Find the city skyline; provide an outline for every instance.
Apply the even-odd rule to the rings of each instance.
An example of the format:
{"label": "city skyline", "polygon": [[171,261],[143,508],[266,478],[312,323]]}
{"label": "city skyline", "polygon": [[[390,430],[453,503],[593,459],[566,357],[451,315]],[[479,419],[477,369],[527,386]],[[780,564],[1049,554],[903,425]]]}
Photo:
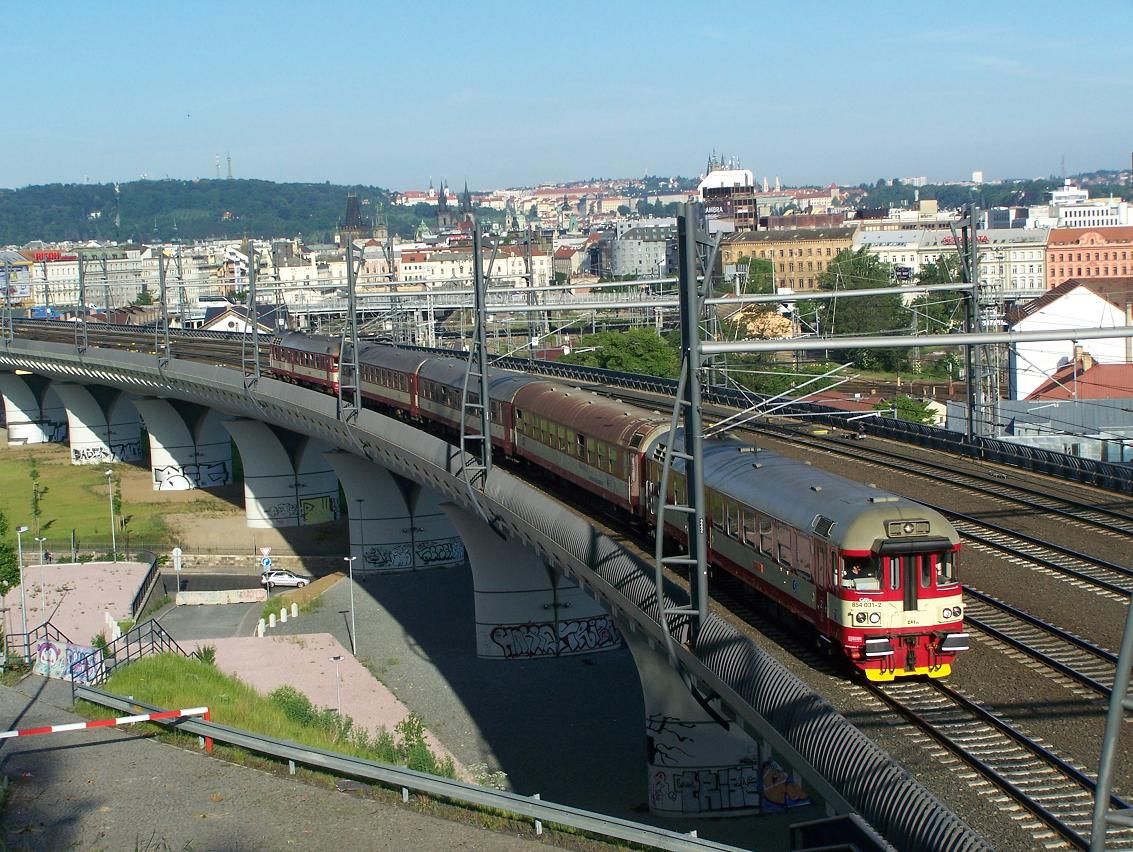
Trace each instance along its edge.
{"label": "city skyline", "polygon": [[1121,0],[1091,4],[1093,25],[1064,33],[1064,8],[1047,1],[1014,8],[950,3],[947,15],[915,18],[896,2],[847,7],[811,3],[782,8],[724,2],[704,7],[635,1],[617,4],[575,3],[568,14],[536,4],[500,3],[479,7],[439,1],[381,10],[355,1],[322,7],[203,2],[187,8],[118,3],[112,13],[65,2],[48,22],[26,5],[9,11],[9,31],[29,34],[1,46],[12,105],[0,165],[0,186],[228,176],[265,180],[369,184],[403,191],[442,181],[485,189],[610,177],[697,175],[713,150],[768,178],[792,185],[866,182],[924,174],[932,182],[966,179],[977,170],[988,180],[1127,168],[1133,144],[1133,112],[1123,106],[1133,95],[1133,46],[1101,34],[1133,23],[1133,2]]}

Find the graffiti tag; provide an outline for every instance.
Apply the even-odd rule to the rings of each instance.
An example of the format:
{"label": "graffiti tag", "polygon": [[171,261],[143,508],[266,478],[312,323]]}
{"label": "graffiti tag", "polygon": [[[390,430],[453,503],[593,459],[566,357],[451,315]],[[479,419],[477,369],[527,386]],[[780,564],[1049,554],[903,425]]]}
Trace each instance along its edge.
{"label": "graffiti tag", "polygon": [[585,619],[560,621],[557,625],[549,623],[533,623],[496,626],[489,634],[490,640],[503,650],[505,658],[531,658],[583,653],[620,647],[621,638],[610,616],[601,615]]}

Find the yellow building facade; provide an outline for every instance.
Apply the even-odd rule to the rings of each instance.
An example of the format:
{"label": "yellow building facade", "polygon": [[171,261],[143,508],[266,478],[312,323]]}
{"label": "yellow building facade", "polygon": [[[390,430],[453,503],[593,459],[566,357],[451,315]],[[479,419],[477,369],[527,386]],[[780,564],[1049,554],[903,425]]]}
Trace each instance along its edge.
{"label": "yellow building facade", "polygon": [[725,265],[737,264],[742,258],[756,258],[773,261],[775,286],[798,292],[818,289],[819,277],[841,250],[853,249],[853,239],[856,229],[852,227],[763,231],[741,231],[725,236],[720,247],[721,262]]}

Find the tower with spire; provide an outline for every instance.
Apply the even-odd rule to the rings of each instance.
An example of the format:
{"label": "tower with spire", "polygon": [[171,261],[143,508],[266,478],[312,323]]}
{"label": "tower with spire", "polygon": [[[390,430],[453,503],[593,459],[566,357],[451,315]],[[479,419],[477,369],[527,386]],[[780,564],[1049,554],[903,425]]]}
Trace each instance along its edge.
{"label": "tower with spire", "polygon": [[466,179],[463,192],[460,197],[460,218],[462,222],[469,222],[473,221],[474,211],[473,201]]}
{"label": "tower with spire", "polygon": [[442,180],[439,187],[436,220],[438,232],[451,229],[454,224],[454,211],[448,206],[447,191],[447,183]]}

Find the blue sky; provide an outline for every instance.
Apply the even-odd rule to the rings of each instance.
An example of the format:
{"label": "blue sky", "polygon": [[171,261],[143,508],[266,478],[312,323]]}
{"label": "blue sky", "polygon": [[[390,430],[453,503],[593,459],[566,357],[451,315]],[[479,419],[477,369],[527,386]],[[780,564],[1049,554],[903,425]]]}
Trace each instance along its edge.
{"label": "blue sky", "polygon": [[[231,154],[234,177],[371,184],[397,189],[425,188],[430,178],[481,189],[603,176],[697,175],[712,150],[736,157],[757,175],[790,183],[851,183],[912,175],[958,180],[981,168],[987,177],[1035,177],[1067,172],[1128,166],[1133,141],[1133,0],[1007,3],[741,2],[487,2],[181,2],[7,4],[1,57],[7,120],[0,136],[0,188],[59,182],[212,177]],[[1079,23],[1066,33],[1072,7]]]}

